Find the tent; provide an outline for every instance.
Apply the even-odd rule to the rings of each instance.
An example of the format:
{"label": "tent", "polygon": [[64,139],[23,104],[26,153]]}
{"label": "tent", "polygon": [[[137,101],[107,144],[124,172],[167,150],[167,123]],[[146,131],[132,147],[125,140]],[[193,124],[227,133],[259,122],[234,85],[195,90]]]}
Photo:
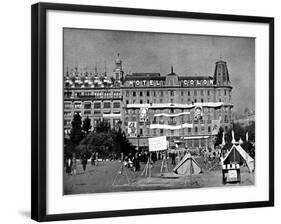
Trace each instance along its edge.
{"label": "tent", "polygon": [[224,158],[223,157],[222,164],[228,164],[237,163],[241,165],[241,163],[242,165],[245,161],[251,173],[254,169],[254,159],[239,145],[233,144],[233,145]]}
{"label": "tent", "polygon": [[192,158],[188,152],[183,158],[176,166],[173,170],[174,173],[181,175],[187,175],[198,174],[202,172],[202,170],[199,165],[195,160],[193,157]]}

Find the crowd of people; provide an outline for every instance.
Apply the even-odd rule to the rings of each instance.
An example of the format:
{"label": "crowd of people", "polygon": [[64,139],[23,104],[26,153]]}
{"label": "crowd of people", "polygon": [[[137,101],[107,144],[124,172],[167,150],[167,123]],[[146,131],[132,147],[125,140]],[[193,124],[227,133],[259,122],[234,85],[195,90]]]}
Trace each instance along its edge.
{"label": "crowd of people", "polygon": [[[141,167],[141,163],[147,163],[149,158],[152,166],[156,161],[161,160],[165,157],[170,164],[174,166],[182,159],[187,152],[187,150],[172,150],[168,152],[166,151],[161,152],[157,151],[158,152],[151,152],[145,151],[137,152],[134,154],[123,155],[123,152],[119,157],[116,155],[110,155],[106,160],[110,161],[121,160],[124,166],[131,169],[135,172],[140,171]],[[89,160],[92,166],[98,166],[99,160],[99,156],[98,152],[85,152],[78,155],[74,153],[70,156],[65,159],[65,170],[68,175],[77,175],[77,170],[78,160],[82,167],[83,172],[86,172],[88,162]],[[204,162],[210,161],[217,157],[222,153],[219,149],[215,154],[212,150],[212,153],[205,149],[206,150],[200,150],[200,154],[204,158]]]}

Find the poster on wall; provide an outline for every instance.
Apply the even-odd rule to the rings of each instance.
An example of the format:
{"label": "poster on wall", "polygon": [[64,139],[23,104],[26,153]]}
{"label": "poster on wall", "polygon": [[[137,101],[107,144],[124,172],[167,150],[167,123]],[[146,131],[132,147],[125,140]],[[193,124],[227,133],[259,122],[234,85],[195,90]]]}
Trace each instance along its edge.
{"label": "poster on wall", "polygon": [[146,122],[148,119],[148,108],[144,107],[142,108],[140,108],[140,122]]}
{"label": "poster on wall", "polygon": [[137,122],[128,122],[128,136],[131,137],[136,137],[137,135]]}
{"label": "poster on wall", "polygon": [[204,119],[203,118],[203,110],[202,106],[196,106],[194,109],[194,120],[197,121]]}
{"label": "poster on wall", "polygon": [[212,120],[212,135],[217,135],[220,127],[220,120]]}

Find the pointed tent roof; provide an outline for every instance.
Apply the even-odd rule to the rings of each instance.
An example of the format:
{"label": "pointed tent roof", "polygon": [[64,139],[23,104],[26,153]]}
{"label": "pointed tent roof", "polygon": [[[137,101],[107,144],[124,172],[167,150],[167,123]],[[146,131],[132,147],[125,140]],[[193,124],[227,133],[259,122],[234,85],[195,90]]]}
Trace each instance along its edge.
{"label": "pointed tent roof", "polygon": [[173,170],[173,172],[177,174],[184,175],[198,174],[202,172],[202,170],[201,168],[194,158],[190,156],[191,155],[187,153],[183,158],[176,166]]}
{"label": "pointed tent roof", "polygon": [[231,148],[230,150],[223,159],[222,162],[223,164],[238,163],[242,163],[245,161],[251,173],[254,169],[254,159],[240,146],[242,145],[236,145],[234,144]]}

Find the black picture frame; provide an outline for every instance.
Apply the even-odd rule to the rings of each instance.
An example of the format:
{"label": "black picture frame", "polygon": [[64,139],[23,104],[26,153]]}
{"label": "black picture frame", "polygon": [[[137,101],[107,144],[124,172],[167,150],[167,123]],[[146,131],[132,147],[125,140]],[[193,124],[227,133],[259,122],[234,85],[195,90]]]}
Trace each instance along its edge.
{"label": "black picture frame", "polygon": [[[31,70],[32,80],[31,84],[32,88],[31,93],[32,97],[31,114],[32,139],[31,172],[31,196],[31,218],[38,221],[70,220],[79,219],[108,217],[125,216],[142,215],[168,213],[188,212],[212,210],[232,209],[262,207],[274,206],[274,18],[268,17],[261,17],[234,15],[217,14],[176,11],[170,11],[143,9],[95,6],[66,4],[43,3],[32,4],[31,23],[32,28],[31,33],[32,38],[31,51]],[[95,12],[117,14],[131,15],[185,18],[211,20],[223,21],[246,22],[269,24],[269,116],[269,193],[269,200],[265,201],[204,205],[188,206],[166,207],[124,210],[61,214],[48,215],[46,212],[46,151],[46,131],[47,125],[46,118],[47,114],[46,95],[46,38],[47,34],[46,27],[46,14],[48,10],[57,10],[81,12]]]}

